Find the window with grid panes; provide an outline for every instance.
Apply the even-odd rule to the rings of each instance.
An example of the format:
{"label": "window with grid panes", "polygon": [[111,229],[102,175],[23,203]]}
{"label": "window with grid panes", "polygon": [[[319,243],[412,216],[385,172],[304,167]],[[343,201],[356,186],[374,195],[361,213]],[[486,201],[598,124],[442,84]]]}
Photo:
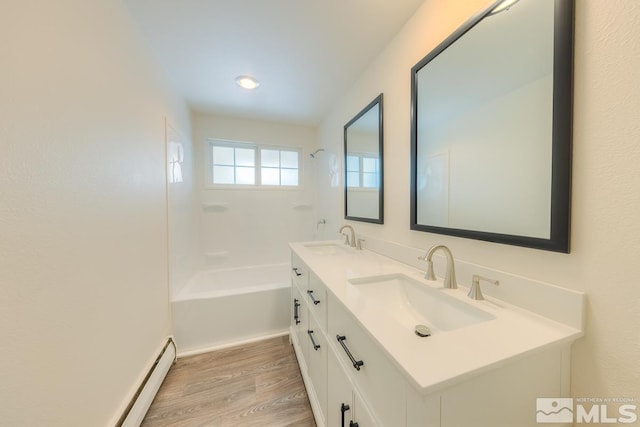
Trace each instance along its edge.
{"label": "window with grid panes", "polygon": [[275,147],[263,145],[215,140],[208,140],[210,147],[210,174],[208,178],[209,185],[216,186],[236,186],[281,187],[300,187],[300,156],[301,150],[294,148]]}

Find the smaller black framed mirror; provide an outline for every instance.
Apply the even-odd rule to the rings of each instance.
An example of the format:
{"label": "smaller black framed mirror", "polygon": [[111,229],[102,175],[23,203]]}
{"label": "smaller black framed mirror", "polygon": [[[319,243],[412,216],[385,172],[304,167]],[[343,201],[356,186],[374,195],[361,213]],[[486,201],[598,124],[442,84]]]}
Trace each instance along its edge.
{"label": "smaller black framed mirror", "polygon": [[345,219],[372,223],[383,224],[383,95],[380,94],[344,126],[344,159]]}

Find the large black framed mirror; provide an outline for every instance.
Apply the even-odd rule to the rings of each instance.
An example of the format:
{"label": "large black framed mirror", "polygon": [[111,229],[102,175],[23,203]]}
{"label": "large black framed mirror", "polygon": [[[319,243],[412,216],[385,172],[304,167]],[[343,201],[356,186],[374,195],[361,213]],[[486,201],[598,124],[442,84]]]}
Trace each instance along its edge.
{"label": "large black framed mirror", "polygon": [[560,252],[569,253],[571,162],[573,33],[573,0],[506,0],[496,2],[464,24],[411,69],[411,229]]}
{"label": "large black framed mirror", "polygon": [[381,224],[384,222],[383,213],[383,97],[381,93],[344,126],[344,157],[345,219]]}

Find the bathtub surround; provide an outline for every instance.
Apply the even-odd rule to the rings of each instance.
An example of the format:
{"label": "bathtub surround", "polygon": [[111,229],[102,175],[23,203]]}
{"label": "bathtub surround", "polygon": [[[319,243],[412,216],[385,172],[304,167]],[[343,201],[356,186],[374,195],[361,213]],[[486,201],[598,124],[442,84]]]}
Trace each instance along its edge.
{"label": "bathtub surround", "polygon": [[[172,285],[171,296],[173,324],[179,355],[194,354],[270,336],[286,333],[288,321],[289,254],[288,241],[313,239],[315,228],[313,198],[315,182],[316,160],[308,155],[313,153],[316,140],[315,128],[306,126],[283,124],[197,113],[191,115],[194,137],[195,175],[200,197],[194,209],[200,231],[201,252],[196,255],[198,272],[193,272],[190,280]],[[300,186],[295,188],[214,188],[207,184],[207,139],[253,143],[263,146],[289,147],[300,149]]]}
{"label": "bathtub surround", "polygon": [[[201,233],[202,256],[204,268],[228,268],[289,262],[288,242],[314,239],[315,223],[313,200],[317,160],[326,153],[318,153],[315,160],[308,155],[315,151],[316,135],[315,127],[276,123],[255,120],[234,118],[193,112],[192,116],[195,156],[198,160],[195,165],[202,205],[199,209]],[[302,148],[300,188],[264,189],[229,188],[219,189],[205,187],[205,142],[206,138],[277,146]]]}
{"label": "bathtub surround", "polygon": [[131,21],[129,13],[120,1],[29,0],[5,3],[0,18],[0,51],[3,59],[0,69],[0,191],[0,307],[2,351],[0,355],[0,424],[8,426],[114,426],[171,333],[168,304],[165,139],[165,116],[189,138],[190,130],[186,106],[174,99]]}
{"label": "bathtub surround", "polygon": [[[198,271],[202,268],[204,262],[200,254],[199,214],[200,212],[199,195],[195,178],[194,167],[195,162],[191,135],[167,119],[166,129],[168,180],[167,203],[168,207],[169,269],[169,278],[170,294],[175,295],[191,278]],[[172,179],[172,173],[176,173],[175,166],[172,162],[177,162],[182,180]],[[180,144],[180,149],[176,148],[176,144]]]}
{"label": "bathtub surround", "polygon": [[[422,250],[440,242],[451,248],[457,259],[491,269],[584,292],[587,296],[586,335],[572,346],[571,395],[575,397],[595,396],[640,398],[640,371],[637,366],[640,343],[635,326],[640,323],[638,270],[640,223],[636,220],[640,207],[640,180],[637,166],[640,162],[637,117],[640,112],[640,89],[633,77],[640,64],[640,46],[636,31],[640,23],[640,8],[636,3],[622,0],[608,2],[578,1],[575,8],[574,113],[571,254],[560,254],[413,231],[409,231],[409,160],[410,68],[468,18],[488,5],[487,1],[450,2],[436,0],[425,2],[394,39],[326,116],[319,128],[319,147],[330,153],[340,153],[342,124],[356,113],[375,94],[385,92],[385,181],[386,199],[385,225],[354,223],[357,232]],[[344,211],[341,186],[333,186],[335,178],[321,168],[318,183],[317,215],[331,223],[340,222]],[[335,227],[326,227],[324,238],[336,238]]]}

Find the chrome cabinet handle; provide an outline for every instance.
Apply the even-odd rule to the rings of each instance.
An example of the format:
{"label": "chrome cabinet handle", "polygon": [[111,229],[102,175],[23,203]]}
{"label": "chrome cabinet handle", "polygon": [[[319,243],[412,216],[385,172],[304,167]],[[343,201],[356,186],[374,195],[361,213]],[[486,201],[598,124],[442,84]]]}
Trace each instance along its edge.
{"label": "chrome cabinet handle", "polygon": [[336,338],[351,361],[354,368],[359,372],[360,368],[365,364],[362,360],[356,360],[351,353],[344,342],[346,340],[346,336],[344,336],[336,335]]}
{"label": "chrome cabinet handle", "polygon": [[292,269],[296,275],[296,276],[300,276],[303,274],[298,272],[298,268],[292,268]]}
{"label": "chrome cabinet handle", "polygon": [[311,299],[314,305],[316,305],[320,303],[320,300],[316,300],[313,295],[313,290],[307,290],[307,293]]}
{"label": "chrome cabinet handle", "polygon": [[316,352],[319,348],[320,350],[320,345],[317,344],[314,339],[312,334],[313,334],[314,331],[312,330],[307,330],[307,332],[312,343],[314,349]]}
{"label": "chrome cabinet handle", "polygon": [[302,322],[299,319],[298,309],[300,306],[299,300],[296,297],[294,300],[294,316],[295,324],[297,325]]}

